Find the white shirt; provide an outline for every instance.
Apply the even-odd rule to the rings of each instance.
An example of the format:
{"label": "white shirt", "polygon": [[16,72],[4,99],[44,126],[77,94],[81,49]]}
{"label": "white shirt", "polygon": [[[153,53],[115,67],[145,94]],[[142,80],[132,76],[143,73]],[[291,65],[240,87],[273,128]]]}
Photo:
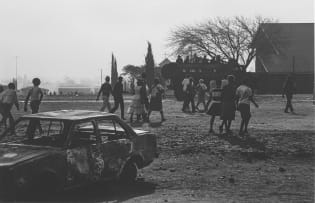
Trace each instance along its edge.
{"label": "white shirt", "polygon": [[182,82],[183,87],[183,91],[186,91],[187,87],[189,83],[189,78],[185,78]]}
{"label": "white shirt", "polygon": [[253,95],[252,92],[251,88],[247,87],[249,86],[244,85],[240,85],[237,89],[236,91],[236,95],[239,99],[239,104],[241,103],[248,104],[249,106],[250,102],[249,98]]}

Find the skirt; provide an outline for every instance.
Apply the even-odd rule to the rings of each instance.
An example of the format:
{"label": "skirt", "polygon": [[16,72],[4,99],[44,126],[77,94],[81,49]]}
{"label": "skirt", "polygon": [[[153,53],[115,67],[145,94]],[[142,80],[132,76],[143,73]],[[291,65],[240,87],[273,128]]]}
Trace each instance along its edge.
{"label": "skirt", "polygon": [[235,113],[236,109],[235,104],[234,102],[223,102],[222,105],[221,120],[234,120],[235,118]]}
{"label": "skirt", "polygon": [[128,108],[127,113],[132,114],[132,113],[137,114],[141,114],[145,113],[144,103],[143,105],[140,100],[141,99],[136,99],[132,100],[131,104]]}
{"label": "skirt", "polygon": [[151,97],[150,101],[150,105],[149,107],[150,111],[162,111],[162,101],[161,97]]}
{"label": "skirt", "polygon": [[207,112],[208,115],[216,116],[220,116],[221,114],[222,107],[222,103],[220,102],[211,102],[209,106],[209,110]]}
{"label": "skirt", "polygon": [[198,94],[198,101],[197,99],[198,103],[202,103],[205,102],[205,94]]}

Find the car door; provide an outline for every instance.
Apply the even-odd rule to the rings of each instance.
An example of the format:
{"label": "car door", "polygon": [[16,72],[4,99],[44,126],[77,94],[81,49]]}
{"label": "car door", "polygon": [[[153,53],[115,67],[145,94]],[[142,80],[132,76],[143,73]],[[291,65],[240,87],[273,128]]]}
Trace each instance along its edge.
{"label": "car door", "polygon": [[104,164],[104,171],[103,178],[110,178],[117,177],[132,151],[132,144],[129,139],[128,132],[113,118],[109,117],[107,118],[97,119],[97,126],[101,140],[101,151],[103,156]]}
{"label": "car door", "polygon": [[94,121],[86,121],[82,122],[78,122],[73,125],[71,129],[67,152],[67,181],[68,185],[75,185],[83,183],[87,181],[96,181],[100,179],[102,175],[104,168],[104,161],[101,152],[100,147],[101,141],[98,133],[96,129],[96,125]]}

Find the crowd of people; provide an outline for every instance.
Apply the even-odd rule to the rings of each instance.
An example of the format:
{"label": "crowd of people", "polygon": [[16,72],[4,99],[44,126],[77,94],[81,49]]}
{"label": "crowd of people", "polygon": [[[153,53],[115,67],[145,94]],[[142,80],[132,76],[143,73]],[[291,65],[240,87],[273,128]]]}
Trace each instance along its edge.
{"label": "crowd of people", "polygon": [[189,55],[186,55],[184,59],[183,59],[181,55],[178,55],[176,61],[176,63],[181,64],[188,64],[192,63],[197,64],[210,64],[221,63],[222,61],[220,56],[218,55],[213,57],[209,60],[205,54],[203,57],[198,56],[195,52],[195,54],[189,57]]}
{"label": "crowd of people", "polygon": [[[160,112],[161,118],[161,122],[164,122],[166,120],[164,116],[162,104],[162,99],[164,92],[164,88],[160,83],[159,79],[155,78],[152,87],[148,87],[145,73],[142,73],[141,78],[138,79],[134,88],[134,94],[130,105],[128,108],[127,113],[130,114],[130,123],[134,122],[133,121],[134,115],[136,116],[136,121],[138,122],[141,120],[145,122],[149,122],[151,113],[154,111]],[[110,83],[110,78],[111,77],[107,76],[98,93],[96,100],[99,100],[100,95],[102,94],[103,100],[103,107],[99,110],[104,111],[106,107],[110,113],[114,113],[120,105],[121,117],[125,121],[124,112],[123,86],[122,84],[123,78],[121,77],[118,78],[118,82],[112,87]],[[112,109],[109,102],[110,95],[113,95],[115,105]]]}
{"label": "crowd of people", "polygon": [[[257,107],[259,106],[255,101],[253,92],[250,87],[248,79],[244,79],[237,88],[234,75],[228,75],[225,79],[219,80],[211,80],[208,88],[203,79],[199,80],[197,85],[194,84],[194,79],[187,75],[182,82],[183,93],[184,99],[182,109],[183,112],[189,112],[191,107],[191,112],[204,112],[210,115],[210,126],[209,133],[214,133],[214,122],[216,117],[220,117],[221,122],[218,129],[221,134],[225,128],[226,133],[231,133],[231,124],[235,117],[235,112],[238,110],[241,116],[241,122],[239,130],[239,135],[248,135],[248,126],[251,116],[250,103],[252,103]],[[166,120],[164,115],[162,101],[165,91],[159,80],[155,78],[152,86],[148,87],[145,73],[143,73],[136,83],[131,102],[126,112],[130,115],[130,124],[136,115],[136,121],[150,122],[150,115],[155,111],[159,112],[161,117],[161,123]],[[119,77],[117,82],[112,89],[110,82],[110,77],[107,76],[98,93],[96,100],[102,95],[103,103],[100,111],[108,110],[108,112],[113,113],[120,107],[121,119],[126,120],[124,113],[125,113],[123,92],[123,78]],[[15,105],[17,110],[19,110],[19,103],[14,83],[9,83],[6,91],[0,85],[0,112],[2,119],[0,122],[0,126],[3,125],[7,128],[7,120],[9,120],[9,127],[14,133],[14,119],[11,113],[11,109]],[[29,91],[24,102],[24,111],[28,112],[28,104],[30,100],[31,113],[38,113],[41,102],[43,98],[43,92],[39,86],[41,82],[39,78],[34,78],[32,82],[33,86]],[[295,83],[291,74],[284,84],[282,97],[286,96],[287,100],[286,106],[284,112],[288,114],[289,110],[293,112],[291,99],[295,89]],[[114,99],[114,107],[111,108],[110,99],[111,94]],[[198,109],[200,104],[203,104],[203,110]],[[197,103],[195,106],[195,97],[197,95]],[[209,98],[206,103],[206,97],[207,93]]]}
{"label": "crowd of people", "polygon": [[[241,124],[239,132],[240,135],[248,135],[248,131],[247,127],[251,116],[250,111],[250,101],[258,108],[258,104],[255,102],[252,89],[249,86],[247,79],[243,80],[240,86],[236,87],[235,81],[235,77],[232,75],[227,76],[227,78],[223,80],[210,81],[208,92],[209,96],[207,104],[205,100],[205,95],[207,91],[207,87],[203,79],[200,79],[198,84],[196,85],[193,84],[193,78],[188,76],[182,81],[184,96],[184,100],[182,110],[183,112],[187,112],[190,103],[193,114],[196,112],[196,109],[199,110],[199,104],[203,103],[204,107],[203,113],[204,112],[211,116],[210,121],[210,125],[209,134],[214,132],[213,126],[216,117],[219,116],[221,120],[221,123],[219,127],[219,132],[222,133],[224,128],[227,133],[231,133],[230,127],[233,120],[235,120],[235,114],[236,110],[239,110],[242,118]],[[195,94],[197,94],[198,101],[196,107],[194,103]]]}

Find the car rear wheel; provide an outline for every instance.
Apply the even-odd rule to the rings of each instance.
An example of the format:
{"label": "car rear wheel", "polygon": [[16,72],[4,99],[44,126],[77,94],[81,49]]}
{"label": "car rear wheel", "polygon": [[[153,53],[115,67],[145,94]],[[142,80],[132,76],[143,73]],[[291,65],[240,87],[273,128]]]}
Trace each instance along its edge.
{"label": "car rear wheel", "polygon": [[131,161],[130,161],[128,162],[127,162],[123,169],[122,173],[120,175],[120,180],[124,182],[131,182],[135,181],[135,180],[137,176],[137,167],[136,163],[135,163]]}

